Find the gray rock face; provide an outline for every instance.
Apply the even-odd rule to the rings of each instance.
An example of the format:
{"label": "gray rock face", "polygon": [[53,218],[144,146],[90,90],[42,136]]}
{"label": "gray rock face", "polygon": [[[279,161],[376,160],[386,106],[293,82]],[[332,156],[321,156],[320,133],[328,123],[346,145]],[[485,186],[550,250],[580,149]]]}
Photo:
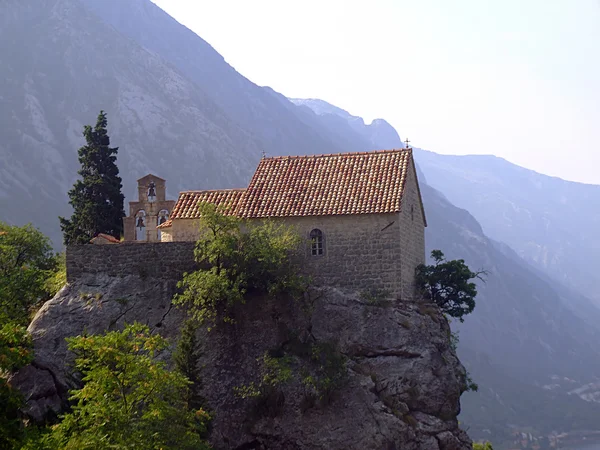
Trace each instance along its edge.
{"label": "gray rock face", "polygon": [[[203,395],[214,417],[210,439],[216,449],[257,448],[264,449],[470,449],[470,438],[458,427],[459,397],[465,386],[465,371],[450,346],[448,323],[436,308],[418,303],[367,302],[358,295],[327,289],[311,292],[303,300],[254,298],[234,311],[235,325],[220,324],[210,331],[201,328],[198,332],[203,345],[202,368]],[[78,382],[67,370],[73,358],[66,348],[65,337],[119,328],[126,322],[138,321],[147,324],[166,337],[176,339],[185,314],[169,305],[176,284],[167,280],[148,280],[137,276],[113,277],[102,275],[87,275],[67,286],[41,309],[30,326],[35,346],[35,361],[15,375],[13,381],[24,393],[28,401],[27,413],[37,420],[56,413],[64,407],[68,392]],[[317,399],[303,380],[307,371],[315,369],[317,363],[301,350],[327,344],[345,361],[344,377],[326,401]],[[236,394],[236,388],[261,382],[261,357],[268,351],[287,355],[292,372],[291,379],[275,387],[276,402],[270,405],[254,398],[245,399]]]}

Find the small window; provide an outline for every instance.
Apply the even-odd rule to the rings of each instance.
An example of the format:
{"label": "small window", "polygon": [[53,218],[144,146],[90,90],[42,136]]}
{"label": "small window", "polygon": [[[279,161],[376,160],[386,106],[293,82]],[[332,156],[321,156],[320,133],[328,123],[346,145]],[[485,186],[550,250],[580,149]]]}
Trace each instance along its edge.
{"label": "small window", "polygon": [[317,229],[313,229],[310,233],[311,247],[311,256],[320,256],[324,255],[324,243],[323,234],[321,230]]}
{"label": "small window", "polygon": [[411,205],[411,209],[410,211],[411,217],[411,221],[414,221],[414,205]]}

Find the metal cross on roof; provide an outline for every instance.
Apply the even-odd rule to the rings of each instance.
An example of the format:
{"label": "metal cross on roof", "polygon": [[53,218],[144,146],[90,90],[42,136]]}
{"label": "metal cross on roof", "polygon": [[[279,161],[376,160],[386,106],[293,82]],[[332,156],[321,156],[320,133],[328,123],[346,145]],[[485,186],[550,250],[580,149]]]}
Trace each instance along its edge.
{"label": "metal cross on roof", "polygon": [[410,142],[408,138],[405,140],[405,142],[406,148],[410,148],[409,144]]}
{"label": "metal cross on roof", "polygon": [[266,153],[263,149],[262,153],[262,157],[263,159],[266,158]]}

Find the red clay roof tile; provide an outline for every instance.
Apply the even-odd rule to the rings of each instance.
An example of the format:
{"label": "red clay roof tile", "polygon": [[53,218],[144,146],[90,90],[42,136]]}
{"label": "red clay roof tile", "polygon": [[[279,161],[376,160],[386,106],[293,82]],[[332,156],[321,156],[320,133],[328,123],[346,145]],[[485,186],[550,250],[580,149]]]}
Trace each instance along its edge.
{"label": "red clay roof tile", "polygon": [[170,220],[159,227],[168,228],[174,219],[191,219],[199,217],[197,206],[199,202],[210,202],[218,205],[229,204],[227,214],[248,218],[360,214],[395,213],[400,211],[403,192],[412,157],[412,149],[376,151],[319,155],[274,157],[262,159],[247,189],[241,189],[181,192]]}
{"label": "red clay roof tile", "polygon": [[399,212],[404,187],[413,151],[405,149],[323,155],[276,157],[262,159],[239,206],[238,215],[249,218],[259,217],[310,216],[356,214],[391,213]]}
{"label": "red clay roof tile", "polygon": [[[198,204],[202,202],[212,203],[218,206],[221,205],[226,206],[225,215],[236,215],[239,202],[246,189],[229,189],[227,190],[184,191],[180,193],[179,197],[170,217],[170,221],[176,219],[191,219],[199,217]],[[161,227],[166,227],[164,223]]]}

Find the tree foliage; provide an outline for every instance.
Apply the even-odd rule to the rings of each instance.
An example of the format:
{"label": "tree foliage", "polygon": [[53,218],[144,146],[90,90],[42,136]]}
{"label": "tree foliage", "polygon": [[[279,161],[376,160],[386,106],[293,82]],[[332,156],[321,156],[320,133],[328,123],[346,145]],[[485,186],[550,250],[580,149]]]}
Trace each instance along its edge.
{"label": "tree foliage", "polygon": [[200,408],[204,405],[204,400],[199,393],[201,388],[201,380],[199,363],[201,354],[196,336],[196,323],[192,320],[188,319],[184,324],[173,357],[176,369],[189,380],[190,384],[186,387],[184,399],[189,408]]}
{"label": "tree foliage", "polygon": [[475,307],[475,298],[477,294],[477,288],[475,283],[470,281],[477,278],[482,279],[481,275],[486,273],[484,271],[472,272],[462,259],[456,260],[446,260],[443,253],[439,250],[433,250],[430,255],[434,261],[434,265],[419,265],[416,270],[416,283],[425,298],[436,303],[446,315],[457,318],[463,323],[464,316],[471,313]]}
{"label": "tree foliage", "polygon": [[21,424],[19,409],[23,403],[23,399],[19,392],[8,383],[7,376],[31,361],[32,357],[32,344],[25,328],[13,322],[9,322],[0,326],[0,406],[0,449],[18,448],[18,444],[24,439],[24,433]]}
{"label": "tree foliage", "polygon": [[99,233],[103,233],[119,238],[123,232],[123,226],[122,219],[125,215],[123,207],[124,197],[121,191],[122,185],[116,161],[118,148],[110,146],[110,141],[107,131],[107,119],[106,114],[101,110],[94,128],[89,125],[85,125],[83,134],[86,140],[86,145],[80,148],[78,152],[81,169],[77,172],[81,177],[69,192],[70,203],[74,210],[71,219],[60,218],[60,222],[65,244],[86,244]]}
{"label": "tree foliage", "polygon": [[474,442],[473,445],[473,450],[493,450],[492,444],[488,442],[482,443],[478,443]]}
{"label": "tree foliage", "polygon": [[40,446],[45,448],[76,449],[141,448],[148,449],[197,449],[208,448],[200,436],[205,430],[206,414],[201,410],[189,410],[184,400],[184,394],[189,382],[181,373],[167,370],[164,362],[158,361],[156,357],[168,346],[168,342],[159,335],[152,335],[148,327],[137,323],[125,326],[123,331],[109,332],[103,335],[80,336],[67,339],[70,349],[77,354],[75,366],[82,374],[83,388],[71,392],[72,411],[64,416],[61,422],[53,427],[51,432],[43,438]]}
{"label": "tree foliage", "polygon": [[267,220],[259,224],[246,222],[238,218],[226,215],[223,210],[210,203],[199,204],[201,214],[200,227],[200,237],[196,244],[195,257],[200,269],[194,272],[185,274],[178,286],[184,291],[174,297],[174,305],[187,306],[192,317],[199,322],[208,321],[214,322],[217,316],[221,312],[225,321],[233,321],[228,312],[234,304],[244,302],[245,294],[249,292],[265,293],[272,295],[283,292],[297,294],[304,290],[306,282],[298,273],[298,269],[294,263],[293,256],[299,249],[301,242],[300,236],[289,227]]}
{"label": "tree foliage", "polygon": [[48,279],[55,276],[59,262],[58,258],[53,252],[48,238],[31,225],[19,227],[0,222],[0,323],[15,321],[23,325],[28,323],[31,308],[39,302],[54,294],[53,287],[48,285]]}

